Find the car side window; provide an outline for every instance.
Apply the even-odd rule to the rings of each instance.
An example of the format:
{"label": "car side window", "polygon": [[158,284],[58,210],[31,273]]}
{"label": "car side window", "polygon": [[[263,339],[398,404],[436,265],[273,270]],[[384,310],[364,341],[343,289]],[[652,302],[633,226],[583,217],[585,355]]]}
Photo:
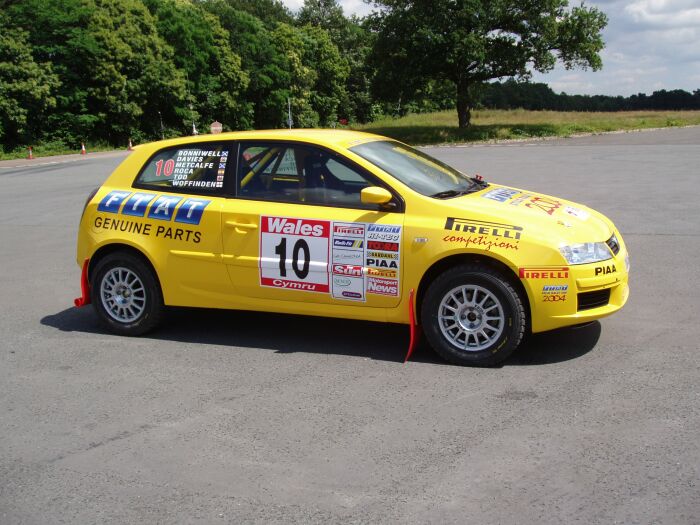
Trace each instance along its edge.
{"label": "car side window", "polygon": [[215,194],[224,193],[224,181],[229,155],[233,158],[235,154],[234,144],[230,143],[216,143],[198,143],[179,146],[162,150],[152,157],[139,174],[134,185],[140,188],[145,188],[163,191],[184,191],[188,193]]}
{"label": "car side window", "polygon": [[241,143],[237,180],[239,197],[265,201],[298,203],[372,209],[377,209],[377,205],[368,205],[361,202],[360,193],[363,188],[377,184],[367,175],[351,165],[340,157],[321,149],[310,146],[284,143]]}

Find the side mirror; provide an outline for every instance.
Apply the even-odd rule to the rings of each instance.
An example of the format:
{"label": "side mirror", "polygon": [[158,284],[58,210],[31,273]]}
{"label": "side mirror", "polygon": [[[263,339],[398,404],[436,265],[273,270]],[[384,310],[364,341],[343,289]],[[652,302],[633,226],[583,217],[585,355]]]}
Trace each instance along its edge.
{"label": "side mirror", "polygon": [[379,187],[375,186],[369,186],[361,190],[361,202],[365,204],[378,204],[380,205],[389,203],[392,199],[392,195],[389,191],[384,188]]}

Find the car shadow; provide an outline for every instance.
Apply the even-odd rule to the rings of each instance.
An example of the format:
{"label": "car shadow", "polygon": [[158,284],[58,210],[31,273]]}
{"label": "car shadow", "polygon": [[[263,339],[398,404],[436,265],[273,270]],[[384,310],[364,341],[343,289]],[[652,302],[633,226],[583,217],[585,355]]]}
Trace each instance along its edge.
{"label": "car shadow", "polygon": [[552,364],[576,359],[586,354],[595,348],[600,337],[602,328],[599,321],[594,321],[584,325],[564,328],[542,333],[532,334],[526,337],[519,348],[509,359],[505,361],[504,365],[523,366]]}
{"label": "car shadow", "polygon": [[[404,361],[409,342],[409,330],[403,325],[294,315],[192,308],[169,308],[165,321],[158,329],[143,336],[143,339],[267,349],[284,354],[303,352],[343,355],[400,363]],[[514,355],[500,366],[522,366],[551,364],[578,358],[594,348],[600,335],[600,323],[594,322],[582,327],[570,328],[529,336]],[[40,319],[41,324],[63,331],[102,334],[107,333],[89,307],[81,309],[72,307]],[[411,358],[411,362],[451,366],[434,353],[422,336]]]}

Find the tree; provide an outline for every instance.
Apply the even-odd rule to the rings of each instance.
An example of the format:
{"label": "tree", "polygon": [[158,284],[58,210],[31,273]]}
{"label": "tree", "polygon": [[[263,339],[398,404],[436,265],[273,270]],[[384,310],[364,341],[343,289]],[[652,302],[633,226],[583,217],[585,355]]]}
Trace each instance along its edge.
{"label": "tree", "polygon": [[305,26],[300,29],[304,46],[303,59],[308,68],[315,72],[315,81],[312,87],[311,97],[312,105],[319,116],[319,123],[326,126],[338,120],[337,112],[342,101],[346,99],[345,83],[349,73],[349,67],[347,62],[331,39],[327,31],[319,27]]}
{"label": "tree", "polygon": [[346,78],[344,89],[338,108],[339,115],[347,119],[354,118],[363,122],[369,120],[371,112],[372,101],[371,96],[371,81],[372,71],[367,62],[367,58],[371,52],[372,35],[363,25],[363,21],[355,16],[346,18],[341,7],[336,0],[305,0],[297,16],[297,22],[303,26],[307,25],[325,30],[348,64],[348,74]]}
{"label": "tree", "polygon": [[463,128],[469,125],[476,92],[482,83],[491,79],[510,77],[528,78],[532,69],[542,72],[550,71],[559,59],[567,69],[577,67],[598,70],[603,66],[599,53],[604,46],[601,33],[607,22],[607,17],[597,9],[581,6],[568,10],[568,0],[394,0],[374,0],[386,9],[373,14],[373,27],[378,34],[372,58],[381,74],[377,76],[378,92],[385,97],[419,89],[426,79],[443,78],[454,83],[459,126]]}
{"label": "tree", "polygon": [[[56,92],[56,107],[45,123],[53,138],[75,146],[82,140],[105,140],[122,146],[134,131],[149,130],[151,135],[156,134],[156,105],[174,109],[184,99],[184,77],[172,63],[172,51],[158,35],[153,18],[140,0],[24,0],[10,6],[9,13],[12,21],[27,31],[35,58],[42,62],[49,62],[62,83]],[[170,111],[164,111],[164,118],[175,118]]]}
{"label": "tree", "polygon": [[230,48],[241,56],[241,67],[248,75],[250,80],[243,96],[246,100],[251,102],[253,107],[253,127],[260,129],[281,127],[284,123],[287,113],[287,99],[290,95],[290,73],[291,67],[286,57],[274,44],[271,33],[259,18],[245,11],[232,7],[235,2],[223,0],[206,0],[202,5],[211,13],[216,15],[224,28],[228,31]]}
{"label": "tree", "polygon": [[186,74],[188,106],[193,108],[186,116],[188,121],[199,121],[201,125],[219,119],[228,129],[245,129],[252,125],[252,107],[242,96],[249,82],[248,74],[242,69],[240,56],[231,49],[228,32],[223,28],[217,17],[207,12],[201,4],[172,0],[145,0],[146,4],[156,18],[158,32],[175,51],[174,60],[175,66]]}
{"label": "tree", "polygon": [[227,3],[233,8],[237,10],[246,12],[261,20],[269,29],[274,29],[277,23],[283,23],[292,24],[294,20],[292,14],[282,1],[278,0],[227,0]]}
{"label": "tree", "polygon": [[40,135],[39,123],[47,110],[55,106],[56,100],[53,95],[59,84],[58,78],[52,71],[50,64],[39,64],[35,62],[27,38],[27,33],[20,29],[11,27],[4,15],[0,12],[0,145],[10,149],[21,142],[30,143]]}
{"label": "tree", "polygon": [[335,0],[305,0],[297,16],[297,20],[300,25],[310,25],[322,28],[328,31],[332,41],[337,45],[343,41],[346,37],[348,21],[344,15],[342,8]]}

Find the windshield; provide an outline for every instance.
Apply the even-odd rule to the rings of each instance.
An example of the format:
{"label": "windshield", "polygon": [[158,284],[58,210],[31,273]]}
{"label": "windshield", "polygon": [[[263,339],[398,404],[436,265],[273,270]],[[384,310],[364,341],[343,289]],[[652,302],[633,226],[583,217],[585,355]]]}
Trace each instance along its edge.
{"label": "windshield", "polygon": [[373,141],[353,146],[350,150],[388,173],[414,190],[424,195],[439,198],[445,198],[454,197],[482,189],[488,184],[469,177],[436,159],[420,151],[400,143],[392,141]]}

